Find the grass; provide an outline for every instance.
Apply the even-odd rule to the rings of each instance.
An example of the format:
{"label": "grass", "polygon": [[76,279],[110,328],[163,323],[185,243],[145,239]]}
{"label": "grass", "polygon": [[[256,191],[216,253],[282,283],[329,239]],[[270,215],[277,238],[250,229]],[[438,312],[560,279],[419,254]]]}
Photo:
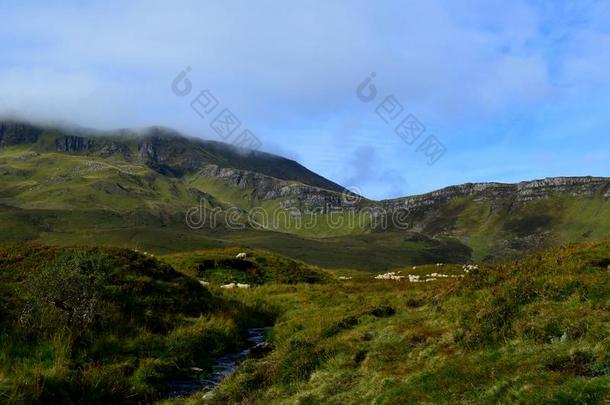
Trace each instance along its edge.
{"label": "grass", "polygon": [[[185,403],[302,403],[354,404],[359,403],[604,403],[610,400],[610,288],[609,281],[610,241],[568,246],[531,256],[520,262],[484,266],[460,279],[441,279],[427,284],[376,280],[369,274],[343,271],[353,279],[331,283],[293,286],[270,284],[249,291],[236,291],[229,293],[243,302],[267,302],[281,310],[269,339],[276,349],[265,358],[246,360],[234,376],[222,383],[211,397],[194,396]],[[419,266],[414,270],[405,267],[402,272],[425,274],[433,272],[461,273],[460,266]]]}
{"label": "grass", "polygon": [[193,230],[185,226],[183,214],[170,215],[146,210],[123,213],[109,210],[84,210],[18,209],[0,205],[0,218],[4,232],[0,234],[0,243],[32,241],[53,245],[68,245],[122,246],[160,254],[188,252],[205,248],[214,248],[236,246],[253,249],[260,249],[291,257],[313,265],[328,268],[350,268],[375,271],[380,271],[408,265],[437,261],[462,263],[470,260],[471,252],[469,248],[452,238],[433,239],[410,233],[392,232],[325,238],[307,238],[285,233],[250,229],[232,231],[224,228]]}
{"label": "grass", "polygon": [[[345,269],[328,271],[267,251],[238,248],[219,248],[154,257],[123,249],[80,247],[58,248],[32,244],[5,246],[0,252],[0,398],[7,403],[39,402],[138,403],[164,398],[169,380],[191,374],[191,366],[209,370],[215,358],[242,346],[246,327],[274,324],[267,338],[274,350],[264,357],[245,360],[235,374],[221,383],[213,394],[165,401],[169,403],[382,403],[602,403],[610,399],[610,241],[567,246],[533,255],[517,262],[483,266],[466,274],[459,265],[402,267],[395,271],[423,276],[436,272],[465,276],[420,283],[374,279],[371,273]],[[77,306],[87,317],[69,317],[64,308],[78,296],[94,300],[95,305]],[[245,281],[254,284],[250,289],[222,290],[218,285],[230,281]],[[213,283],[206,289],[197,280],[206,277]],[[235,261],[235,254],[245,251],[248,259]]]}
{"label": "grass", "polygon": [[[306,283],[319,283],[327,281],[329,277],[327,272],[313,266],[279,255],[268,252],[257,250],[234,248],[224,248],[173,254],[159,257],[161,260],[170,264],[180,272],[218,285],[232,282],[247,283],[257,285],[269,283],[289,284]],[[247,254],[247,259],[235,259],[236,255],[242,252]]]}
{"label": "grass", "polygon": [[[7,147],[0,151],[0,212],[2,223],[0,242],[36,241],[53,244],[84,244],[140,247],[162,253],[189,251],[200,248],[241,245],[273,251],[320,266],[336,268],[345,267],[380,271],[408,264],[419,264],[437,260],[449,262],[464,262],[470,259],[489,262],[519,257],[524,253],[549,248],[563,243],[600,239],[610,232],[609,202],[600,194],[590,198],[551,194],[545,199],[516,203],[510,196],[484,199],[473,196],[455,198],[447,202],[417,209],[410,213],[411,225],[428,237],[428,241],[409,242],[411,233],[390,229],[373,229],[366,214],[361,212],[354,217],[347,213],[318,215],[314,222],[306,213],[299,224],[287,211],[278,209],[287,203],[306,204],[307,198],[297,202],[282,197],[260,202],[252,185],[236,187],[219,178],[200,177],[197,171],[206,162],[283,177],[284,181],[268,177],[277,187],[302,181],[314,185],[328,185],[337,196],[336,186],[290,161],[263,155],[239,156],[217,144],[189,144],[189,140],[166,137],[159,140],[158,151],[166,155],[169,173],[138,157],[136,140],[118,136],[106,138],[105,142],[122,142],[131,152],[131,157],[117,153],[106,157],[98,150],[74,154],[54,152],[54,139],[61,133],[47,128],[37,143]],[[239,220],[246,221],[245,211],[257,206],[268,215],[264,230],[247,228],[242,232],[229,232],[223,222],[218,228],[188,229],[184,222],[185,212],[201,203],[206,208],[217,207],[226,210],[231,206],[242,210]],[[188,170],[194,159],[202,164]],[[363,207],[372,202],[364,200]]]}
{"label": "grass", "polygon": [[275,317],[273,308],[248,305],[210,292],[194,279],[177,272],[171,267],[153,258],[126,249],[76,247],[59,248],[36,245],[12,245],[0,249],[0,396],[3,403],[142,403],[161,398],[169,390],[167,382],[180,376],[195,366],[208,373],[215,357],[244,345],[246,327],[266,325]]}

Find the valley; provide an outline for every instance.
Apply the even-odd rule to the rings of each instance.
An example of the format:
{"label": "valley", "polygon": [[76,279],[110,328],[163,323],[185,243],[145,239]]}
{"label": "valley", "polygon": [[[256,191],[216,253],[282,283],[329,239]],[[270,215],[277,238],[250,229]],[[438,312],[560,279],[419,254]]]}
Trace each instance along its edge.
{"label": "valley", "polygon": [[[589,177],[552,178],[513,184],[487,183],[453,186],[423,195],[380,201],[367,200],[319,176],[293,161],[261,152],[245,151],[218,142],[195,140],[163,128],[101,132],[88,129],[53,127],[8,121],[0,124],[0,212],[4,225],[0,242],[39,241],[43,243],[75,244],[96,242],[106,245],[136,247],[160,253],[187,251],[200,247],[240,245],[266,249],[328,267],[382,270],[401,265],[424,263],[436,254],[438,261],[461,263],[470,260],[491,262],[519,257],[524,253],[552,247],[565,243],[600,239],[610,234],[609,179]],[[189,223],[189,212],[199,221]],[[371,257],[371,263],[363,263],[362,257]],[[333,252],[332,259],[325,252]]]}
{"label": "valley", "polygon": [[[103,132],[4,121],[0,131],[0,403],[118,403],[211,404],[240,403],[314,404],[321,403],[602,403],[610,398],[610,282],[610,251],[609,178],[562,177],[511,184],[483,183],[454,186],[418,196],[376,201],[359,196],[291,161],[276,156],[188,138],[164,128]],[[264,349],[251,349],[254,330]]]}

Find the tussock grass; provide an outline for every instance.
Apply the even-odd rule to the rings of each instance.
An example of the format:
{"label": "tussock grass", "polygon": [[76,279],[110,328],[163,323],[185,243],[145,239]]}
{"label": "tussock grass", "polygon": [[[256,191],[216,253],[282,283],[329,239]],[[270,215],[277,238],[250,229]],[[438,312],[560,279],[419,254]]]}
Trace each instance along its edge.
{"label": "tussock grass", "polygon": [[161,398],[168,390],[167,381],[189,373],[192,366],[208,372],[215,358],[244,344],[244,330],[248,327],[270,324],[275,316],[271,308],[219,296],[200,285],[196,280],[182,274],[154,258],[123,249],[78,247],[62,248],[33,245],[12,245],[0,249],[0,401],[6,403],[142,403]]}
{"label": "tussock grass", "polygon": [[[352,280],[313,285],[266,285],[251,291],[240,291],[239,300],[266,300],[282,310],[270,338],[276,349],[264,359],[246,361],[234,376],[221,384],[214,395],[202,399],[195,395],[186,403],[276,403],[280,404],[347,403],[603,403],[610,399],[610,274],[604,260],[610,257],[610,242],[600,242],[563,247],[531,256],[519,262],[484,266],[462,279],[444,279],[426,284],[375,280],[368,274],[351,272]],[[436,266],[418,266],[417,272],[437,272]],[[444,272],[456,270],[445,266]]]}

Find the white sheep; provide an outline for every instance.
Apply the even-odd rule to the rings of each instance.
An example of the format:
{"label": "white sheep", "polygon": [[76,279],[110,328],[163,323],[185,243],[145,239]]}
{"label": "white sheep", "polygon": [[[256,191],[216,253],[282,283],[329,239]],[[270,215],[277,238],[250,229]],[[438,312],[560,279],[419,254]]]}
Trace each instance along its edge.
{"label": "white sheep", "polygon": [[200,280],[199,283],[203,286],[209,286],[210,284],[210,283],[206,281]]}
{"label": "white sheep", "polygon": [[351,277],[343,276],[339,276],[338,279],[341,280],[350,280],[353,278]]}
{"label": "white sheep", "polygon": [[237,285],[235,283],[231,283],[229,284],[221,285],[221,288],[226,289],[232,289],[236,287]]}
{"label": "white sheep", "polygon": [[243,252],[239,253],[238,253],[235,258],[239,260],[242,260],[247,258],[247,253]]}
{"label": "white sheep", "polygon": [[477,270],[479,269],[478,265],[474,265],[471,264],[467,265],[463,265],[463,270],[465,273],[469,273],[470,271]]}
{"label": "white sheep", "polygon": [[376,279],[391,280],[395,280],[397,281],[406,278],[405,276],[401,276],[394,272],[387,272],[389,273],[381,274],[380,274],[374,277]]}
{"label": "white sheep", "polygon": [[237,288],[250,288],[250,284],[245,284],[237,283]]}

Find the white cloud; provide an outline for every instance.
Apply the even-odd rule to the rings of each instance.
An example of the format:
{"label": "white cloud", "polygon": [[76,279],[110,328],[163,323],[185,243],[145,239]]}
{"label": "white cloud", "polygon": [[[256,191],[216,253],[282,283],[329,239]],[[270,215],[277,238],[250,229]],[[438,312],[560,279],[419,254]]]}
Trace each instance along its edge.
{"label": "white cloud", "polygon": [[[610,87],[607,24],[610,11],[601,2],[588,7],[562,2],[447,1],[443,0],[419,1],[269,1],[148,1],[57,4],[41,3],[0,5],[0,46],[4,53],[0,63],[0,112],[14,111],[36,118],[65,120],[102,128],[161,124],[211,138],[207,124],[192,113],[186,100],[177,98],[168,90],[171,79],[187,65],[193,67],[191,78],[197,89],[208,88],[265,142],[263,148],[274,151],[297,150],[303,160],[321,165],[311,168],[331,176],[331,166],[348,167],[353,150],[370,145],[379,158],[379,172],[399,173],[405,166],[399,155],[386,158],[387,150],[404,148],[388,128],[376,122],[370,107],[359,104],[354,95],[356,85],[371,71],[377,72],[377,84],[382,95],[393,94],[432,131],[444,128],[443,139],[455,145],[453,138],[473,120],[491,120],[512,110],[587,97],[587,92]],[[307,133],[298,146],[287,134]]]}

